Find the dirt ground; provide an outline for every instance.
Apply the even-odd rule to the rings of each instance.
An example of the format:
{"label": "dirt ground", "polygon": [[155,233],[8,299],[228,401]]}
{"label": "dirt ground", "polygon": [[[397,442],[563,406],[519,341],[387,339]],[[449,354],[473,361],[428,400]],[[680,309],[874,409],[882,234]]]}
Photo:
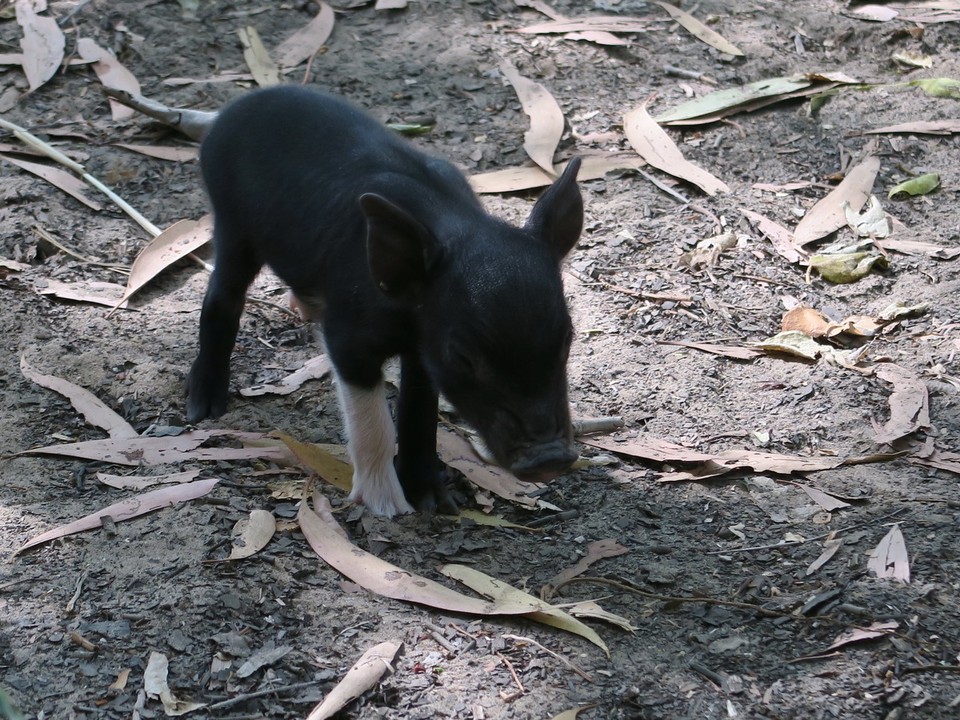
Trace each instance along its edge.
{"label": "dirt ground", "polygon": [[[598,540],[615,539],[629,552],[602,560],[560,591],[555,602],[592,599],[633,623],[634,632],[588,620],[610,648],[610,657],[578,637],[527,620],[454,616],[368,594],[322,562],[289,523],[262,552],[244,562],[226,563],[233,523],[257,507],[293,520],[296,501],[271,497],[272,481],[305,477],[294,467],[274,476],[264,462],[214,462],[132,469],[141,474],[195,469],[222,482],[205,498],[13,555],[28,538],[135,494],[100,485],[93,474],[133,470],[73,459],[24,456],[0,463],[0,685],[27,718],[151,718],[164,713],[159,701],[141,697],[149,653],[166,654],[176,695],[213,706],[191,713],[198,718],[303,718],[366,649],[386,639],[405,643],[392,674],[341,714],[351,718],[548,718],[585,705],[580,718],[953,718],[960,707],[960,498],[957,474],[897,457],[792,478],[852,501],[827,512],[781,475],[740,471],[702,482],[659,483],[662,474],[688,466],[632,460],[572,472],[552,482],[540,498],[565,513],[495,501],[493,514],[540,527],[538,534],[413,515],[391,521],[363,518],[330,489],[338,518],[358,545],[401,567],[453,586],[435,568],[445,562],[465,563],[533,594]],[[833,317],[878,313],[893,302],[928,303],[930,309],[868,342],[866,365],[889,359],[923,377],[930,397],[930,427],[913,436],[942,452],[960,452],[960,289],[957,260],[893,253],[888,268],[846,285],[832,284],[783,259],[739,211],[745,207],[790,227],[867,152],[882,160],[874,191],[900,223],[900,237],[960,249],[960,152],[955,135],[861,135],[878,125],[956,117],[956,101],[891,86],[837,94],[815,114],[805,100],[670,134],[688,157],[728,183],[732,192],[709,197],[652,169],[649,174],[691,199],[687,205],[632,171],[583,182],[587,225],[564,278],[577,331],[569,366],[570,398],[576,417],[624,416],[623,439],[657,438],[707,453],[741,449],[805,456],[864,456],[891,449],[873,438],[890,414],[891,384],[837,365],[768,355],[742,362],[662,342],[741,343],[774,335],[788,302],[799,301]],[[621,116],[654,93],[653,114],[714,89],[800,72],[843,72],[861,81],[890,84],[917,77],[960,77],[958,24],[870,23],[844,15],[847,4],[828,0],[701,2],[686,7],[743,50],[745,58],[725,57],[680,28],[652,3],[617,0],[552,3],[563,15],[616,14],[649,17],[649,29],[623,48],[513,32],[546,17],[510,1],[420,1],[393,12],[341,1],[327,49],[286,77],[342,93],[386,121],[436,120],[433,131],[412,141],[474,173],[522,164],[527,117],[497,68],[502,57],[551,89],[570,123],[559,156],[624,149]],[[0,453],[103,436],[60,396],[23,378],[19,360],[91,390],[137,428],[184,425],[183,379],[193,355],[206,272],[187,260],[174,266],[111,318],[103,307],[38,294],[50,280],[126,282],[123,274],[149,237],[109,202],[97,213],[34,176],[0,162],[0,257],[30,265],[1,278]],[[194,20],[184,20],[178,2],[95,1],[51,3],[72,44],[80,34],[116,51],[149,96],[173,106],[215,110],[251,83],[209,79],[246,68],[236,30],[253,24],[269,49],[318,12],[313,2],[203,1]],[[75,65],[0,115],[56,142],[161,228],[207,211],[196,164],[145,158],[111,143],[184,144],[182,137],[142,117],[114,123],[91,69]],[[233,357],[233,389],[274,380],[318,353],[310,332],[283,310],[283,289],[267,277],[256,286]],[[335,395],[328,378],[284,397],[232,398],[228,414],[201,427],[284,432],[311,442],[343,442]],[[869,575],[868,556],[896,521],[905,537],[912,577],[908,584]],[[741,237],[712,267],[686,268],[679,255],[727,228]],[[888,188],[919,172],[939,172],[942,187],[926,197],[887,201]],[[492,213],[520,222],[537,195],[525,192],[484,197]],[[879,639],[828,649],[847,631],[893,621],[897,630]],[[908,73],[889,59],[904,49],[932,56],[933,67]],[[273,661],[242,677],[235,670],[257,652],[281,647]],[[0,20],[0,53],[18,51],[19,27]],[[808,572],[832,531],[844,542],[824,566]],[[0,70],[0,86],[26,87],[16,66]],[[761,191],[754,184],[809,181],[797,190]],[[277,691],[215,706],[269,687]]]}

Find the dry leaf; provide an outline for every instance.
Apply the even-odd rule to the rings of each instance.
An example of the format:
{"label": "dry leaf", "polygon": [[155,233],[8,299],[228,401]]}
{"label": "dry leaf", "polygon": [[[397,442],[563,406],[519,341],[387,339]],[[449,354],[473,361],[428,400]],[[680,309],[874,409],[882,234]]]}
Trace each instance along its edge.
{"label": "dry leaf", "polygon": [[890,406],[890,418],[882,427],[877,429],[874,440],[878,443],[891,443],[918,430],[930,427],[929,402],[927,387],[923,380],[912,371],[892,363],[886,363],[876,366],[875,375],[880,379],[893,384],[894,388],[888,401]]}
{"label": "dry leaf", "polygon": [[321,1],[319,5],[319,12],[308,24],[295,32],[275,48],[274,53],[278,65],[283,68],[295,67],[318,52],[332,33],[335,21],[333,9],[326,3]]}
{"label": "dry leaf", "polygon": [[755,349],[738,346],[717,345],[710,343],[705,343],[686,341],[679,341],[661,340],[657,344],[685,347],[724,357],[741,360],[751,360],[763,355],[765,353]]}
{"label": "dry leaf", "polygon": [[540,598],[548,603],[554,594],[556,588],[583,573],[592,565],[602,559],[619,556],[628,553],[629,549],[622,546],[614,540],[608,539],[591,542],[587,547],[586,554],[574,566],[566,569],[557,574],[541,588]]}
{"label": "dry leaf", "polygon": [[45,11],[47,7],[46,0],[16,0],[16,17],[23,33],[20,42],[22,53],[22,66],[31,90],[35,90],[52,78],[62,64],[64,58],[65,38],[56,20],[51,17],[40,17],[37,13]]}
{"label": "dry leaf", "polygon": [[528,619],[576,634],[590,641],[604,651],[609,659],[610,653],[606,645],[596,632],[567,613],[524,592],[470,567],[454,564],[447,564],[439,569],[441,573],[462,583],[494,602],[517,604],[532,603],[536,606],[534,611],[525,615]]}
{"label": "dry leaf", "polygon": [[575,19],[568,19],[543,23],[518,29],[517,32],[527,34],[562,34],[599,31],[604,32],[629,33],[640,33],[648,31],[651,25],[649,19],[615,16],[598,16]]}
{"label": "dry leaf", "polygon": [[730,188],[723,182],[708,172],[686,160],[669,136],[647,113],[645,106],[641,106],[625,114],[623,120],[624,132],[630,144],[647,163],[671,175],[685,180],[699,187],[710,196],[719,192],[729,192]]}
{"label": "dry leaf", "polygon": [[[489,602],[473,597],[468,597],[426,578],[416,575],[391,564],[355,546],[344,537],[343,532],[329,514],[323,519],[303,501],[298,514],[300,528],[311,547],[326,563],[367,590],[385,597],[425,605],[449,612],[457,612],[476,615],[513,615],[529,613],[539,609],[539,602],[510,598],[497,602]],[[317,499],[328,506],[328,501],[321,496]]]}
{"label": "dry leaf", "polygon": [[490,465],[479,459],[467,440],[445,428],[438,428],[438,455],[445,464],[461,472],[470,481],[479,487],[510,501],[529,507],[534,507],[538,504],[533,494],[542,488],[541,484],[526,482],[518,479],[506,470]]}
{"label": "dry leaf", "polygon": [[198,498],[208,494],[219,481],[216,477],[173,486],[153,491],[116,503],[77,520],[45,532],[32,538],[15,552],[18,553],[46,542],[80,532],[101,527],[103,517],[108,516],[115,522],[120,522],[138,517],[153,511]]}
{"label": "dry leaf", "polygon": [[903,535],[898,524],[894,524],[878,545],[870,553],[867,570],[879,578],[892,578],[904,583],[910,583],[910,572],[909,559]]}
{"label": "dry leaf", "polygon": [[198,147],[168,146],[159,146],[136,144],[114,143],[114,147],[118,147],[153,158],[176,162],[186,162],[198,159]]}
{"label": "dry leaf", "polygon": [[960,119],[946,119],[930,121],[916,121],[887,126],[865,131],[864,134],[888,134],[903,133],[948,135],[960,132]]}
{"label": "dry leaf", "polygon": [[374,8],[376,10],[395,10],[407,8],[408,0],[376,0]]}
{"label": "dry leaf", "polygon": [[280,83],[280,75],[278,66],[272,59],[262,42],[256,29],[252,25],[238,30],[238,34],[243,48],[243,53],[245,61],[250,70],[253,77],[258,86],[265,87],[276,85]]}
{"label": "dry leaf", "polygon": [[126,305],[122,299],[125,291],[125,286],[114,283],[99,281],[81,281],[66,283],[47,277],[45,287],[36,289],[39,295],[49,295],[66,300],[102,305],[112,308],[118,306],[125,309]]}
{"label": "dry leaf", "polygon": [[[597,30],[588,30],[581,32],[574,32],[565,34],[565,39],[576,40],[582,40],[602,45],[617,46],[625,46],[630,45],[629,41],[618,37],[608,32]],[[537,0],[515,0],[516,5],[533,8],[555,21],[566,21],[570,19],[557,12],[544,2]]]}
{"label": "dry leaf", "polygon": [[754,224],[761,233],[770,240],[776,252],[790,263],[803,263],[808,254],[794,245],[792,232],[775,222],[764,216],[744,208],[740,208],[741,214]]}
{"label": "dry leaf", "polygon": [[345,676],[309,714],[306,720],[327,720],[374,686],[387,671],[393,672],[393,663],[403,647],[403,642],[383,642],[367,650],[350,669]]}
{"label": "dry leaf", "polygon": [[138,436],[137,431],[124,419],[89,391],[61,378],[40,373],[31,366],[24,355],[20,356],[20,368],[23,375],[32,382],[54,391],[66,397],[87,422],[106,431],[113,438],[134,438]]}
{"label": "dry leaf", "polygon": [[869,156],[858,165],[848,171],[843,181],[826,196],[816,203],[805,215],[798,224],[794,232],[794,245],[798,248],[820,239],[846,225],[846,219],[843,202],[848,203],[851,209],[859,212],[869,197],[880,166],[879,157]]}
{"label": "dry leaf", "polygon": [[769,352],[782,353],[810,361],[814,361],[824,352],[825,348],[810,337],[799,331],[792,330],[781,332],[776,335],[761,341],[750,341],[749,345],[761,348]]}
{"label": "dry leaf", "polygon": [[828,337],[838,326],[815,309],[803,306],[797,306],[786,313],[781,322],[781,330],[786,331],[798,331],[812,338]]}
{"label": "dry leaf", "polygon": [[140,491],[158,484],[179,484],[192,481],[198,477],[200,473],[199,468],[181,472],[147,476],[141,475],[132,475],[120,476],[97,472],[96,479],[103,484],[118,489],[133,490]]}
{"label": "dry leaf", "polygon": [[212,235],[212,216],[208,214],[196,221],[190,220],[181,220],[167,228],[147,244],[139,253],[132,266],[128,277],[127,288],[123,301],[128,299],[166,268],[188,255],[209,241]]}
{"label": "dry leaf", "polygon": [[807,567],[805,575],[810,576],[826,564],[839,550],[843,544],[843,539],[839,538],[824,540],[824,550],[818,558]]}
{"label": "dry leaf", "polygon": [[88,197],[85,193],[87,185],[68,171],[48,165],[19,159],[0,153],[0,158],[12,164],[45,180],[78,200],[88,207],[96,211],[102,210],[102,205]]}
{"label": "dry leaf", "polygon": [[700,40],[723,53],[735,56],[744,56],[743,52],[719,34],[688,13],[666,2],[657,1],[656,4],[665,10],[683,27]]}
{"label": "dry leaf", "polygon": [[530,158],[541,168],[550,175],[555,174],[553,158],[564,129],[564,118],[560,106],[547,89],[541,84],[523,77],[508,60],[503,60],[500,65],[500,70],[514,88],[525,113],[530,117],[530,129],[524,134],[524,148]]}
{"label": "dry leaf", "polygon": [[276,532],[276,520],[271,512],[260,509],[255,509],[250,512],[249,516],[238,520],[232,531],[232,548],[229,559],[234,560],[247,558],[257,553],[267,545]]}
{"label": "dry leaf", "polygon": [[332,446],[325,447],[320,445],[300,442],[291,436],[278,430],[271,434],[278,437],[295,456],[299,463],[314,472],[321,478],[330,484],[348,493],[352,490],[353,469],[349,463],[331,452]]}
{"label": "dry leaf", "polygon": [[[140,92],[140,85],[135,76],[112,54],[98,45],[90,38],[82,37],[77,40],[77,51],[81,58],[92,63],[95,74],[102,85],[112,89],[128,92],[138,96]],[[135,113],[134,109],[110,99],[110,103],[112,118],[118,121],[133,117]]]}
{"label": "dry leaf", "polygon": [[899,625],[897,621],[876,622],[865,628],[857,628],[846,632],[837,637],[825,651],[828,651],[836,649],[852,643],[879,638],[893,633]]}
{"label": "dry leaf", "polygon": [[634,633],[638,628],[631,623],[624,617],[605,610],[595,602],[591,601],[583,601],[566,606],[565,609],[573,616],[579,618],[588,618],[603,621],[616,626],[630,633]]}
{"label": "dry leaf", "polygon": [[277,384],[260,384],[241,389],[240,394],[245,397],[255,397],[268,394],[285,395],[291,394],[301,387],[303,383],[309,380],[322,378],[329,374],[332,369],[332,364],[328,356],[320,355],[308,360],[297,370],[283,378]]}
{"label": "dry leaf", "polygon": [[240,678],[245,678],[251,676],[261,668],[270,666],[284,657],[292,651],[294,647],[286,645],[275,646],[272,641],[268,641],[265,645],[254,652],[244,661],[236,671],[236,676]]}
{"label": "dry leaf", "polygon": [[181,700],[174,696],[167,683],[168,667],[168,661],[165,655],[155,651],[151,651],[147,665],[144,671],[144,690],[149,697],[161,700],[166,716],[180,716],[206,706],[207,704]]}
{"label": "dry leaf", "polygon": [[464,509],[456,516],[448,516],[461,520],[469,520],[478,525],[493,527],[501,527],[537,533],[543,530],[511,522],[500,517],[487,514],[479,510],[469,509]]}
{"label": "dry leaf", "polygon": [[[508,168],[474,175],[469,178],[472,187],[478,193],[501,193],[532,189],[550,185],[566,166],[565,162],[555,167],[555,174],[549,174],[539,167],[531,166]],[[617,170],[637,170],[645,165],[644,161],[635,155],[588,156],[581,156],[582,164],[577,176],[578,180],[582,181],[602,178],[609,172]]]}
{"label": "dry leaf", "polygon": [[620,441],[613,436],[599,437],[579,438],[579,442],[589,446],[595,447],[622,455],[655,462],[703,462],[712,460],[714,456],[686,448],[664,440],[647,436]]}
{"label": "dry leaf", "polygon": [[51,445],[22,451],[14,455],[50,455],[72,457],[129,466],[164,464],[188,461],[228,461],[260,458],[280,462],[289,462],[289,451],[274,441],[270,444],[262,447],[251,446],[240,448],[224,447],[208,448],[200,446],[208,440],[217,437],[230,437],[245,441],[253,441],[266,437],[260,433],[246,433],[228,430],[196,430],[173,437],[140,437],[125,439],[108,439]]}
{"label": "dry leaf", "polygon": [[800,483],[793,484],[803,490],[813,502],[828,511],[833,511],[839,509],[850,507],[850,504],[831,495],[817,488]]}

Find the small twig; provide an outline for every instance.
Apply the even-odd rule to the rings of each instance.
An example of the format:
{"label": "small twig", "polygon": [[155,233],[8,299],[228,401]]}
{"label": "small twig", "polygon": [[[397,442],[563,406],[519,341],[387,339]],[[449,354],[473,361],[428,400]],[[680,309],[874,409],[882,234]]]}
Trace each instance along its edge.
{"label": "small twig", "polygon": [[239,695],[224,701],[207,706],[207,710],[217,710],[227,708],[244,701],[278,693],[286,693],[315,687],[319,684],[315,681],[309,681],[283,686],[274,687]]}
{"label": "small twig", "polygon": [[663,72],[669,76],[679,77],[701,81],[715,86],[718,82],[703,73],[695,70],[690,70],[667,64],[663,66]]}
{"label": "small twig", "polygon": [[624,418],[621,416],[606,416],[608,417],[588,418],[579,418],[572,421],[574,436],[579,436],[596,433],[607,432],[624,427]]}
{"label": "small twig", "polygon": [[722,676],[715,671],[711,670],[701,663],[692,660],[688,665],[691,670],[700,674],[713,683],[719,688],[726,690],[727,688],[727,684]]}
{"label": "small twig", "polygon": [[501,653],[497,652],[496,654],[502,661],[508,669],[513,678],[518,688],[517,692],[510,695],[505,695],[501,690],[501,698],[506,702],[510,702],[520,697],[526,692],[511,662]]}
{"label": "small twig", "polygon": [[452,656],[456,656],[456,649],[443,635],[443,629],[429,622],[425,622],[424,624],[428,631],[429,636],[448,652]]}
{"label": "small twig", "polygon": [[589,682],[594,682],[592,677],[573,663],[557,653],[547,648],[538,642],[532,639],[527,637],[509,634],[504,634],[504,638],[527,643],[534,645],[550,655],[564,664],[573,671]]}
{"label": "small twig", "polygon": [[65,254],[82,262],[90,264],[98,264],[96,260],[81,255],[71,250],[64,245],[45,229],[38,225],[34,225],[31,229],[43,240],[47,242]]}
{"label": "small twig", "polygon": [[685,205],[689,204],[690,200],[682,194],[674,190],[648,173],[637,168],[635,171],[654,185],[659,189],[678,200]]}

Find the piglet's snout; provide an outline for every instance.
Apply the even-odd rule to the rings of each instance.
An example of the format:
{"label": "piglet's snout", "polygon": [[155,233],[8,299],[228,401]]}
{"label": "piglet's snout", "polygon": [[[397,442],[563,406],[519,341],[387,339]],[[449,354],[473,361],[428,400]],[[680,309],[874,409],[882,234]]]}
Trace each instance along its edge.
{"label": "piglet's snout", "polygon": [[510,471],[522,479],[530,481],[547,481],[568,470],[578,456],[567,438],[558,438],[553,440],[533,445],[520,451],[510,466]]}

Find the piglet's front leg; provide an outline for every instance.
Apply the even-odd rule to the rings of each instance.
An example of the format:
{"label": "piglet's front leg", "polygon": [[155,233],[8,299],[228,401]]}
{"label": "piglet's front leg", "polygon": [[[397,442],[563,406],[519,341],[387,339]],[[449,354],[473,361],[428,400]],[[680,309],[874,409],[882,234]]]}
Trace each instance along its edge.
{"label": "piglet's front leg", "polygon": [[384,383],[381,378],[373,388],[366,388],[348,383],[338,375],[337,380],[338,395],[348,436],[348,450],[354,470],[351,500],[366,506],[376,515],[387,517],[412,512],[413,508],[405,497],[394,466],[394,456],[396,444],[396,434],[387,403]]}
{"label": "piglet's front leg", "polygon": [[446,514],[457,514],[459,510],[447,487],[445,468],[437,456],[436,448],[437,440],[438,394],[417,353],[411,352],[401,356],[401,382],[397,421],[399,444],[396,464],[400,482],[407,500],[419,510],[426,512],[438,512]]}

